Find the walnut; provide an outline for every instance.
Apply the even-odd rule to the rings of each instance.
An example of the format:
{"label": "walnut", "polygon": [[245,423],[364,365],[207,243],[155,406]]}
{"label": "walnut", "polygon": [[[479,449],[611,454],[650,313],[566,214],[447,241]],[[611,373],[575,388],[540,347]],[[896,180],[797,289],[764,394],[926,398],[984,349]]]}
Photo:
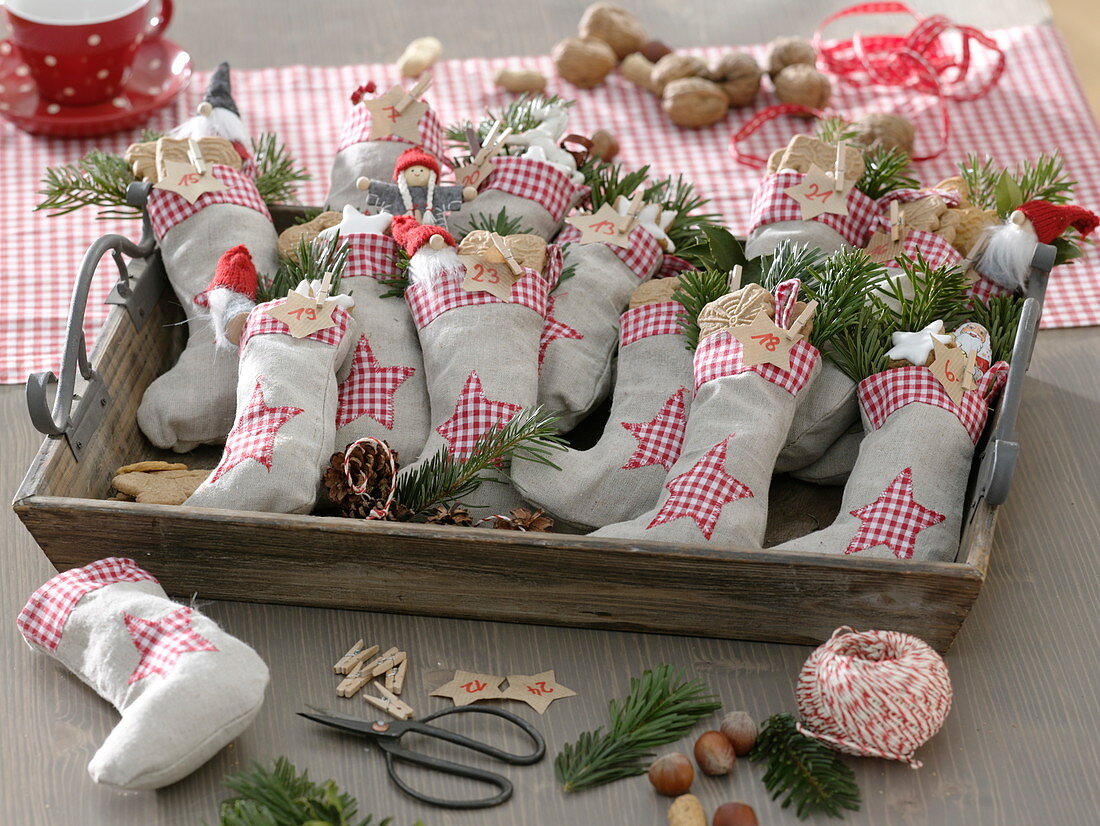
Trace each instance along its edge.
{"label": "walnut", "polygon": [[890,113],[870,113],[860,120],[857,126],[858,132],[857,142],[865,146],[881,146],[900,149],[911,156],[915,137],[915,130],[913,124],[902,116]]}
{"label": "walnut", "polygon": [[760,88],[762,73],[758,64],[752,56],[742,52],[730,52],[721,57],[709,70],[707,77],[720,85],[726,94],[731,106],[739,107],[752,104],[756,99]]}
{"label": "walnut", "polygon": [[596,3],[587,8],[580,22],[579,33],[582,38],[595,38],[601,40],[612,48],[619,60],[634,52],[641,50],[647,39],[644,28],[634,15],[621,7],[606,3]]}
{"label": "walnut", "polygon": [[788,66],[805,64],[813,67],[816,62],[816,52],[811,42],[802,37],[781,37],[772,41],[768,49],[765,60],[766,69],[773,81],[782,70]]}
{"label": "walnut", "polygon": [[676,125],[693,128],[699,128],[711,125],[722,119],[728,111],[729,104],[726,95],[718,85],[711,81],[696,77],[687,77],[671,81],[664,89],[662,106],[669,117]]}
{"label": "walnut", "polygon": [[582,88],[592,88],[601,83],[617,64],[617,58],[611,47],[601,40],[590,38],[569,37],[559,42],[551,53],[559,76],[568,82]]}
{"label": "walnut", "polygon": [[702,75],[708,70],[703,60],[695,56],[675,54],[669,54],[659,60],[655,65],[650,79],[660,94],[669,82],[683,78],[697,77]]}
{"label": "walnut", "polygon": [[800,104],[816,109],[820,109],[826,106],[831,96],[831,85],[827,77],[808,64],[795,64],[785,67],[774,79],[775,91],[781,102]]}

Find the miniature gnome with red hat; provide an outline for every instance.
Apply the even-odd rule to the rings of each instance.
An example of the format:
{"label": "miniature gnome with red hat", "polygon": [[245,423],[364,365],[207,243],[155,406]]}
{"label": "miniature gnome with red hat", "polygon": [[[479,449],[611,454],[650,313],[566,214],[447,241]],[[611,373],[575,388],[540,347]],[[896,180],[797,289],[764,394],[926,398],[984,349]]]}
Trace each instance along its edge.
{"label": "miniature gnome with red hat", "polygon": [[1083,238],[1089,236],[1100,224],[1100,217],[1089,210],[1074,205],[1054,204],[1041,200],[1033,200],[1020,205],[1002,225],[988,229],[980,240],[978,250],[972,253],[975,268],[986,279],[1011,292],[1021,292],[1026,287],[1032,259],[1037,243],[1050,244],[1071,228],[1077,230]]}
{"label": "miniature gnome with red hat", "polygon": [[204,294],[214,328],[215,340],[218,347],[236,350],[245,319],[255,305],[255,298],[258,285],[258,274],[247,246],[239,245],[224,252],[217,264],[214,277]]}
{"label": "miniature gnome with red hat", "polygon": [[[419,333],[430,402],[432,427],[420,461],[425,461],[442,448],[459,459],[468,456],[478,439],[490,430],[504,425],[523,408],[535,405],[537,395],[539,343],[545,320],[548,290],[560,273],[560,256],[553,256],[545,269],[545,277],[526,267],[512,286],[507,302],[492,293],[464,288],[466,267],[458,256],[453,238],[443,227],[419,224],[409,216],[396,216],[393,221],[392,234],[409,256],[409,285],[404,294]],[[490,513],[505,513],[519,502],[501,468],[501,484],[485,484],[465,504],[490,509]],[[414,466],[401,469],[407,474]]]}
{"label": "miniature gnome with red hat", "polygon": [[[185,195],[163,185],[173,180],[153,163],[142,166],[144,178],[155,182],[145,206],[167,275],[187,317],[187,344],[174,366],[147,387],[137,413],[138,424],[154,446],[185,452],[200,444],[222,442],[232,425],[237,371],[237,354],[215,347],[216,334],[208,314],[206,286],[220,256],[229,249],[243,244],[261,271],[274,273],[277,266],[277,237],[272,219],[254,181],[255,166],[243,144],[246,134],[229,89],[228,65],[222,64],[214,73],[199,113],[176,130],[178,138],[160,138],[156,143],[157,157],[167,157],[172,150],[187,159],[188,138],[201,139],[200,150],[211,157],[200,161],[216,189],[203,191],[193,202]],[[127,159],[139,166],[134,159],[150,149],[149,144],[136,144],[127,150]],[[184,171],[193,169],[184,160]]]}
{"label": "miniature gnome with red hat", "polygon": [[476,188],[453,185],[439,185],[441,166],[437,158],[420,147],[414,147],[403,151],[395,163],[393,173],[394,183],[387,183],[360,176],[356,183],[358,188],[367,192],[366,205],[376,212],[385,212],[395,215],[409,215],[424,224],[446,227],[446,215],[460,208],[464,200],[469,200],[476,196]]}
{"label": "miniature gnome with red hat", "polygon": [[246,729],[260,709],[269,679],[268,667],[254,650],[193,608],[169,600],[158,581],[128,558],[108,558],[57,574],[32,594],[16,620],[27,644],[61,663],[118,710],[122,717],[87,764],[94,781],[127,790],[157,789],[177,782],[201,766]]}

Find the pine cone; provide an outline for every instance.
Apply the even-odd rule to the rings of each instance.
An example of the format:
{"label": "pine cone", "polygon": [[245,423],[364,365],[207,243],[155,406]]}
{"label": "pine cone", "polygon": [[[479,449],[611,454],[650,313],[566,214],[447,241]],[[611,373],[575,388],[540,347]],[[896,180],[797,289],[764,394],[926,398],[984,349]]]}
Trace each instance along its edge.
{"label": "pine cone", "polygon": [[511,510],[509,517],[498,516],[494,518],[493,529],[548,532],[552,530],[554,524],[553,520],[541,507],[533,512],[525,508],[519,507]]}
{"label": "pine cone", "polygon": [[[331,455],[329,465],[323,475],[323,481],[330,499],[340,509],[343,516],[354,518],[367,518],[373,508],[382,506],[389,496],[394,474],[390,464],[390,457],[392,453],[394,467],[398,466],[397,453],[390,448],[387,443],[358,442],[350,444],[345,452],[337,451]],[[349,476],[364,493],[357,493],[348,482]],[[345,458],[347,467],[345,472]]]}
{"label": "pine cone", "polygon": [[432,513],[427,517],[426,522],[432,524],[451,525],[463,527],[470,527],[474,524],[468,509],[459,504],[448,507],[441,505],[437,505]]}

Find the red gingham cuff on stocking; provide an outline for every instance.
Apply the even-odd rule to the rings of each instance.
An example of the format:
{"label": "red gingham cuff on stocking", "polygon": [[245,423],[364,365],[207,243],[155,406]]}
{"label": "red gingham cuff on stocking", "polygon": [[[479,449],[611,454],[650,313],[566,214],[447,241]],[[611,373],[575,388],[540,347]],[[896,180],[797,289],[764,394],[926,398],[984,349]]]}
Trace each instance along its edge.
{"label": "red gingham cuff on stocking", "polygon": [[505,156],[493,158],[493,170],[486,180],[483,190],[497,190],[538,203],[546,209],[555,221],[561,221],[568,210],[581,195],[580,188],[571,181],[569,176],[544,161],[514,156]]}
{"label": "red gingham cuff on stocking", "polygon": [[681,334],[680,322],[685,313],[683,305],[674,301],[646,305],[629,309],[620,317],[620,348],[642,339],[656,335]]}
{"label": "red gingham cuff on stocking", "polygon": [[[801,173],[791,172],[781,172],[765,177],[753,195],[751,211],[749,233],[762,226],[782,221],[802,221],[802,210],[798,202],[786,193],[787,189],[800,183],[805,176]],[[822,214],[810,220],[822,223],[836,231],[852,246],[860,247],[864,244],[877,212],[876,203],[859,190],[852,186],[847,197],[848,215]]]}
{"label": "red gingham cuff on stocking", "polygon": [[498,303],[508,303],[526,306],[545,318],[547,313],[548,282],[533,270],[524,267],[524,274],[512,287],[510,302],[505,302],[490,293],[468,291],[461,287],[461,279],[445,276],[431,287],[421,284],[412,284],[405,290],[405,297],[417,328],[421,329],[447,311],[460,307]]}
{"label": "red gingham cuff on stocking", "polygon": [[340,235],[341,241],[345,241],[348,252],[343,278],[350,278],[366,276],[378,279],[396,274],[397,244],[391,237],[379,234],[361,233],[345,235]]}
{"label": "red gingham cuff on stocking", "polygon": [[969,289],[969,295],[982,301],[987,303],[989,299],[995,296],[1007,295],[1010,291],[1001,285],[981,275],[977,280],[972,283]]}
{"label": "red gingham cuff on stocking", "polygon": [[[902,246],[903,255],[909,259],[916,260],[918,252],[931,267],[936,268],[947,266],[957,266],[963,258],[958,252],[946,239],[935,233],[922,230],[910,230],[905,239]],[[876,220],[875,228],[889,233],[889,221],[881,216]]]}
{"label": "red gingham cuff on stocking", "polygon": [[27,641],[48,651],[55,651],[60,642],[68,616],[82,597],[94,590],[114,583],[150,581],[156,583],[155,577],[137,566],[132,559],[111,557],[60,573],[49,580],[32,594],[17,618],[18,628]]}
{"label": "red gingham cuff on stocking", "polygon": [[[247,318],[240,337],[239,347],[242,352],[250,339],[255,336],[274,334],[290,336],[289,328],[286,323],[267,314],[268,309],[284,303],[287,299],[281,298],[258,305],[251,310]],[[339,344],[346,332],[352,316],[342,307],[336,306],[333,311],[332,318],[336,322],[335,326],[317,331],[302,338],[333,346]]]}
{"label": "red gingham cuff on stocking", "polygon": [[684,259],[665,253],[661,266],[654,278],[656,279],[674,277],[685,271],[697,269],[693,265]]}
{"label": "red gingham cuff on stocking", "polygon": [[150,191],[146,207],[155,236],[162,240],[170,230],[205,207],[214,204],[230,204],[250,208],[270,219],[270,214],[260,194],[252,177],[241,171],[221,164],[215,164],[210,167],[211,175],[226,184],[226,189],[216,192],[204,192],[193,204],[177,193],[155,188]]}
{"label": "red gingham cuff on stocking", "polygon": [[700,343],[694,357],[695,392],[707,381],[753,371],[766,380],[796,396],[806,384],[819,357],[819,352],[805,340],[796,341],[790,352],[790,370],[784,370],[770,363],[748,366],[743,364],[741,343],[725,329],[704,338]]}
{"label": "red gingham cuff on stocking", "polygon": [[[365,105],[355,105],[350,111],[345,119],[338,146],[339,152],[354,144],[373,141],[370,137],[371,127],[371,112]],[[435,113],[429,108],[425,115],[421,117],[418,126],[422,146],[442,161],[445,157],[443,130]],[[414,145],[404,138],[396,135],[392,135],[374,140],[395,141]]]}
{"label": "red gingham cuff on stocking", "polygon": [[[599,242],[610,250],[637,276],[641,278],[654,267],[655,262],[662,253],[660,245],[650,233],[640,226],[636,226],[627,236],[632,245],[624,248],[618,245]],[[581,236],[581,231],[571,225],[566,225],[558,235],[558,243],[575,243]]]}
{"label": "red gingham cuff on stocking", "polygon": [[858,386],[858,396],[861,407],[872,429],[878,430],[892,413],[909,404],[920,403],[936,406],[954,414],[976,444],[980,437],[988,415],[988,400],[1000,387],[1006,379],[1008,366],[1006,362],[997,362],[982,377],[976,390],[966,391],[960,403],[955,404],[942,385],[927,367],[911,365],[887,370],[864,379]]}
{"label": "red gingham cuff on stocking", "polygon": [[542,277],[551,291],[556,287],[561,277],[563,270],[563,256],[561,246],[555,243],[547,245],[546,252],[546,262],[543,268]]}

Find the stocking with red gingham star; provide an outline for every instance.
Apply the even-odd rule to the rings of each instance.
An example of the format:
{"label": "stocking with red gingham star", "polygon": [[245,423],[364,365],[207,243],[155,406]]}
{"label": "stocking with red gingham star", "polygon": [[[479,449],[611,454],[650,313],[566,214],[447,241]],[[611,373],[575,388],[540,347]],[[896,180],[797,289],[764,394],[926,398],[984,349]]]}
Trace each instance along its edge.
{"label": "stocking with red gingham star", "polygon": [[904,560],[953,561],[958,553],[965,494],[975,445],[984,427],[988,412],[988,400],[1004,379],[1007,364],[997,363],[983,376],[975,390],[966,391],[957,405],[926,366],[906,366],[877,373],[859,384],[859,400],[866,434],[845,487],[839,514],[831,526],[779,546],[786,550]]}
{"label": "stocking with red gingham star", "polygon": [[[789,370],[770,364],[749,366],[744,363],[741,344],[725,329],[702,338],[694,357],[694,396],[679,457],[669,470],[654,507],[633,520],[610,525],[595,532],[595,536],[714,543],[720,547],[761,548],[767,520],[769,486],[776,458],[788,432],[798,396],[814,379],[820,366],[820,354],[807,342],[799,339],[791,349]],[[786,329],[793,320],[799,282],[793,279],[776,287],[776,323]]]}
{"label": "stocking with red gingham star", "polygon": [[[539,342],[545,321],[548,290],[560,273],[560,257],[553,248],[543,275],[527,268],[512,288],[510,302],[485,292],[469,292],[461,287],[465,270],[446,271],[436,281],[412,283],[404,294],[419,332],[429,397],[432,427],[419,461],[424,462],[442,448],[457,457],[467,457],[478,438],[491,429],[500,427],[521,410],[536,403]],[[501,483],[484,483],[465,504],[488,511],[480,515],[504,514],[521,502],[507,478],[505,468],[501,468]],[[409,473],[417,465],[407,465],[400,472]]]}
{"label": "stocking with red gingham star", "polygon": [[32,595],[16,620],[20,631],[30,647],[53,657],[119,710],[121,719],[91,759],[88,769],[94,781],[126,789],[154,789],[176,782],[191,773],[242,732],[258,712],[268,680],[268,669],[257,653],[194,609],[170,601],[155,578],[127,558],[108,558],[56,575]]}
{"label": "stocking with red gingham star", "polygon": [[539,404],[562,415],[560,425],[563,432],[570,430],[602,400],[610,390],[613,358],[617,336],[617,319],[626,310],[634,290],[657,273],[663,263],[663,253],[656,239],[640,225],[629,234],[630,248],[601,243],[581,245],[575,241],[581,233],[569,225],[559,236],[560,242],[569,244],[564,251],[564,266],[574,268],[574,274],[555,291],[552,312],[548,319],[547,339],[540,363]]}
{"label": "stocking with red gingham star", "polygon": [[512,480],[524,498],[550,512],[558,521],[588,531],[640,516],[658,499],[667,472],[678,459],[692,397],[692,353],[687,348],[678,322],[684,310],[680,303],[665,301],[629,309],[620,318],[618,367],[610,416],[599,441],[588,450],[571,450],[554,456],[555,468],[517,459],[512,465]]}
{"label": "stocking with red gingham star", "polygon": [[349,311],[352,299],[341,295],[332,313],[334,325],[299,339],[291,336],[287,324],[267,313],[286,302],[283,298],[256,306],[246,320],[240,338],[240,364],[237,394],[237,413],[219,464],[185,504],[190,506],[283,513],[307,513],[313,510],[323,472],[335,447],[338,400],[337,373],[358,339],[357,326]]}

